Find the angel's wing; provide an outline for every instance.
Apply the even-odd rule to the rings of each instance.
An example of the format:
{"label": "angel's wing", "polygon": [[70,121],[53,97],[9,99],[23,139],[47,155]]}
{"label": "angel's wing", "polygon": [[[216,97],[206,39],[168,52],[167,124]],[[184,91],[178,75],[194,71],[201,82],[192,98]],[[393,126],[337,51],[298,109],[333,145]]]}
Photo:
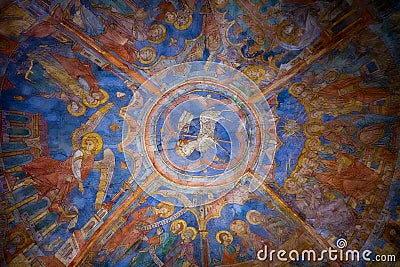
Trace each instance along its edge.
{"label": "angel's wing", "polygon": [[188,128],[186,129],[185,127],[189,126],[194,117],[194,115],[187,111],[183,111],[183,112],[178,122],[178,131],[180,132],[186,130],[186,132],[190,129]]}
{"label": "angel's wing", "polygon": [[259,22],[255,19],[253,17],[242,14],[239,14],[238,17],[241,20],[246,24],[254,35],[260,37],[268,37],[271,39],[275,38],[274,37],[275,29],[268,24],[267,22],[265,23],[259,24]]}
{"label": "angel's wing", "polygon": [[100,209],[104,200],[112,179],[115,167],[115,158],[114,154],[111,149],[107,148],[104,151],[104,155],[102,160],[96,161],[94,163],[93,167],[99,169],[100,169],[101,174],[100,175],[100,180],[98,188],[98,191],[96,195],[95,205],[95,209],[98,210]]}
{"label": "angel's wing", "polygon": [[212,108],[202,112],[200,115],[200,129],[199,136],[206,136],[213,137],[216,123],[219,119],[221,119],[220,115],[222,111],[215,110]]}
{"label": "angel's wing", "polygon": [[93,132],[105,115],[114,105],[113,103],[108,103],[102,107],[96,112],[91,116],[85,124],[83,124],[72,133],[72,143],[74,150],[76,150],[80,148],[80,141],[81,137],[87,133],[92,132]]}
{"label": "angel's wing", "polygon": [[241,20],[246,24],[254,35],[257,36],[265,37],[266,35],[262,26],[257,23],[255,19],[249,16],[243,14],[239,14],[238,17]]}

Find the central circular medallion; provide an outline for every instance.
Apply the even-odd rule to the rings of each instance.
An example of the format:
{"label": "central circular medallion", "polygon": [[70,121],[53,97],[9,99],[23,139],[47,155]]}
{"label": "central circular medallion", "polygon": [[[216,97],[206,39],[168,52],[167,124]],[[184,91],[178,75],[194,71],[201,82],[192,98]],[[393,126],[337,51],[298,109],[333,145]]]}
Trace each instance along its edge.
{"label": "central circular medallion", "polygon": [[125,155],[125,163],[131,174],[130,185],[133,181],[150,195],[160,200],[179,199],[178,205],[191,207],[210,203],[230,193],[232,189],[240,187],[242,191],[232,192],[231,198],[243,191],[252,192],[262,185],[264,179],[268,177],[277,143],[276,134],[275,118],[271,109],[263,94],[254,82],[237,70],[226,65],[208,62],[191,62],[168,67],[155,75],[135,91],[130,105],[120,111],[124,114],[123,140],[120,146]]}
{"label": "central circular medallion", "polygon": [[184,83],[173,89],[159,99],[151,109],[148,115],[144,135],[144,141],[148,156],[157,171],[170,182],[182,186],[209,187],[229,184],[241,177],[246,170],[250,168],[257,156],[260,145],[260,134],[257,120],[253,110],[230,88],[215,81],[205,80],[204,78],[200,80],[193,79],[190,83]]}

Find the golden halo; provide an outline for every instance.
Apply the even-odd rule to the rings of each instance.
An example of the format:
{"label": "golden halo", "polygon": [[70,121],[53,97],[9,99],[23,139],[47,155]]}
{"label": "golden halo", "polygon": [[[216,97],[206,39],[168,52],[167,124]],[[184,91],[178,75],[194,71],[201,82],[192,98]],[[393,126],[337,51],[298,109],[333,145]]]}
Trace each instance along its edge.
{"label": "golden halo", "polygon": [[6,40],[2,39],[0,41],[0,50],[5,50],[9,49],[9,45],[10,46],[8,42]]}
{"label": "golden halo", "polygon": [[172,215],[174,211],[174,205],[172,203],[168,202],[161,202],[156,206],[158,209],[162,207],[166,207],[168,208],[168,212],[165,214],[161,214],[160,217],[162,218],[166,218]]}
{"label": "golden halo", "polygon": [[238,225],[242,225],[244,228],[245,233],[248,233],[249,231],[249,227],[247,223],[242,220],[235,220],[231,223],[230,228],[231,232],[235,234],[236,235],[238,235],[234,233],[236,232],[235,227]]}
{"label": "golden halo", "polygon": [[258,84],[265,79],[266,71],[263,66],[259,65],[249,65],[251,66],[246,66],[243,71],[244,76],[245,75],[251,80],[255,83]]}
{"label": "golden halo", "polygon": [[26,241],[26,235],[22,232],[18,231],[13,233],[8,237],[9,241],[14,240],[18,235],[22,240],[23,242],[18,243],[17,245],[17,249],[21,249],[25,245]]}
{"label": "golden halo", "polygon": [[[172,12],[167,11],[169,12],[166,12],[165,17],[165,22],[170,23],[168,24],[173,24],[176,20],[177,15],[176,12],[172,11]],[[172,14],[173,16],[173,18],[171,19],[168,18],[168,14]]]}
{"label": "golden halo", "polygon": [[163,42],[166,38],[166,27],[162,24],[154,24],[150,26],[149,31],[157,29],[161,29],[161,34],[160,38],[154,39],[149,36],[148,39],[149,42],[153,44],[159,44]]}
{"label": "golden halo", "polygon": [[[314,121],[308,121],[307,123],[303,125],[303,132],[311,136],[315,136],[316,138],[314,139],[319,139],[317,138],[325,128],[323,124],[319,124],[318,122]],[[322,128],[323,129],[312,130],[313,125],[314,126]]]}
{"label": "golden halo", "polygon": [[228,236],[230,240],[229,244],[230,244],[233,242],[233,238],[232,234],[229,231],[223,230],[219,231],[218,231],[215,236],[218,243],[222,244],[222,240],[220,239],[220,235],[223,234],[229,235]]}
{"label": "golden halo", "polygon": [[253,225],[258,225],[262,223],[261,221],[254,221],[251,216],[253,214],[257,214],[258,216],[262,216],[262,215],[259,211],[255,210],[249,210],[246,214],[246,218],[249,223]]}
{"label": "golden halo", "polygon": [[315,144],[319,146],[323,145],[322,144],[321,141],[317,138],[311,137],[312,138],[308,138],[305,142],[304,147],[309,150],[314,151],[316,148],[311,145]]}
{"label": "golden halo", "polygon": [[93,103],[89,103],[86,98],[86,96],[83,96],[82,98],[83,104],[87,107],[91,108],[95,108],[101,103],[97,100],[96,99]]}
{"label": "golden halo", "polygon": [[181,233],[186,229],[187,225],[186,221],[182,220],[183,219],[180,219],[173,221],[170,226],[170,231],[173,232],[173,230],[172,230],[177,224],[181,223],[183,226],[183,228],[180,233]]}
{"label": "golden halo", "polygon": [[101,103],[99,104],[103,104],[108,101],[109,97],[108,93],[106,93],[108,92],[102,89],[100,89],[98,90],[102,93],[103,97],[99,102]]}
{"label": "golden halo", "polygon": [[294,88],[300,85],[303,85],[304,87],[304,91],[306,87],[307,89],[307,84],[304,82],[296,82],[292,84],[289,89],[289,93],[294,96],[299,96],[299,94],[295,93],[294,92]]}
{"label": "golden halo", "polygon": [[329,191],[324,193],[324,197],[331,201],[337,198],[337,197],[334,191]]}
{"label": "golden halo", "polygon": [[187,227],[181,234],[181,238],[184,239],[184,233],[189,230],[191,230],[193,233],[192,238],[190,239],[194,240],[197,236],[197,230],[193,227]]}
{"label": "golden halo", "polygon": [[81,111],[77,112],[72,111],[72,103],[70,103],[67,105],[67,109],[69,113],[73,116],[78,117],[83,115],[84,113],[85,115],[86,109],[85,104],[84,106],[81,102],[77,102],[77,104],[81,107]]}
{"label": "golden halo", "polygon": [[103,97],[101,100],[95,100],[94,103],[89,103],[86,98],[86,95],[82,97],[83,103],[86,106],[90,108],[95,108],[101,104],[103,104],[108,101],[109,97],[108,93],[104,90],[102,89],[98,90],[102,93]]}
{"label": "golden halo", "polygon": [[92,132],[85,134],[82,139],[81,145],[82,147],[86,147],[86,141],[90,139],[91,140],[95,142],[95,148],[93,152],[94,154],[98,154],[102,149],[103,145],[103,140],[101,136],[98,133]]}
{"label": "golden halo", "polygon": [[222,4],[221,1],[219,4],[217,0],[213,0],[212,2],[215,7],[219,9],[222,9],[226,7],[229,1],[227,0],[223,0]]}
{"label": "golden halo", "polygon": [[[324,80],[329,83],[332,83],[337,80],[340,75],[340,72],[336,69],[328,69],[324,76]],[[335,76],[331,77],[327,75],[329,73],[334,73],[334,75]]]}
{"label": "golden halo", "polygon": [[[155,48],[154,48],[150,46],[146,46],[141,49],[140,48],[139,55],[138,59],[140,63],[144,64],[148,64],[152,63],[155,60],[156,56],[156,52]],[[144,51],[148,51],[152,53],[152,55],[150,59],[145,59],[141,58],[140,53]]]}
{"label": "golden halo", "polygon": [[185,30],[189,28],[192,23],[192,14],[189,14],[188,18],[189,18],[187,22],[186,23],[181,25],[179,24],[178,24],[177,20],[175,20],[174,25],[176,29],[181,30]]}
{"label": "golden halo", "polygon": [[[290,22],[286,20],[285,20],[277,26],[277,31],[276,31],[278,39],[286,43],[293,44],[296,39],[296,34],[294,33],[290,36],[289,37],[283,36],[283,34],[282,32],[284,27],[290,24]],[[296,31],[296,28],[295,25],[293,31]]]}
{"label": "golden halo", "polygon": [[[221,45],[221,41],[218,35],[216,39],[214,36],[209,36],[206,40],[206,44],[207,48],[211,51],[215,51],[219,49]],[[214,40],[218,40],[218,44],[215,46],[210,42],[216,41]]]}
{"label": "golden halo", "polygon": [[290,178],[286,179],[286,180],[284,184],[284,189],[285,189],[287,193],[292,194],[296,194],[299,192],[291,190],[287,188],[287,183],[291,183],[290,182],[297,184],[297,181],[293,178]]}

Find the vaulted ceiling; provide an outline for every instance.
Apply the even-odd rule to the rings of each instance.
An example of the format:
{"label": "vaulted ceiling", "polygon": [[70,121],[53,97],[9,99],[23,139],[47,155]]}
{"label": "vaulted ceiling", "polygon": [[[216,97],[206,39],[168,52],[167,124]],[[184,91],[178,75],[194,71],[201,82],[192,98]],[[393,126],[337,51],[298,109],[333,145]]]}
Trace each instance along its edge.
{"label": "vaulted ceiling", "polygon": [[[399,165],[398,161],[400,114],[400,5],[399,1],[230,0],[115,0],[25,1],[0,1],[1,155],[1,206],[2,263],[6,266],[266,266],[289,262],[300,265],[320,261],[322,265],[365,264],[352,259],[332,259],[320,253],[329,249],[369,251],[371,260],[382,255],[388,261],[399,256]],[[286,251],[286,256],[259,259],[265,248]],[[320,259],[297,259],[293,251],[314,250]]]}

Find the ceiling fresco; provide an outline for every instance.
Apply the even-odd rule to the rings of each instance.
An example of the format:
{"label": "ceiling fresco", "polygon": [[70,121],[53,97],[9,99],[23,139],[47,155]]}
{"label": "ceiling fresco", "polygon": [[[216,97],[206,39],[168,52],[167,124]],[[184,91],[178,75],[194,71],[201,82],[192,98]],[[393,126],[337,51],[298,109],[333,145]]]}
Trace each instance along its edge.
{"label": "ceiling fresco", "polygon": [[[397,266],[400,255],[400,183],[399,179],[400,111],[400,3],[396,1],[236,0],[56,0],[0,1],[0,112],[1,116],[0,165],[0,202],[1,266],[279,266],[372,266],[380,259],[382,266]],[[336,250],[336,259],[327,253]]]}

